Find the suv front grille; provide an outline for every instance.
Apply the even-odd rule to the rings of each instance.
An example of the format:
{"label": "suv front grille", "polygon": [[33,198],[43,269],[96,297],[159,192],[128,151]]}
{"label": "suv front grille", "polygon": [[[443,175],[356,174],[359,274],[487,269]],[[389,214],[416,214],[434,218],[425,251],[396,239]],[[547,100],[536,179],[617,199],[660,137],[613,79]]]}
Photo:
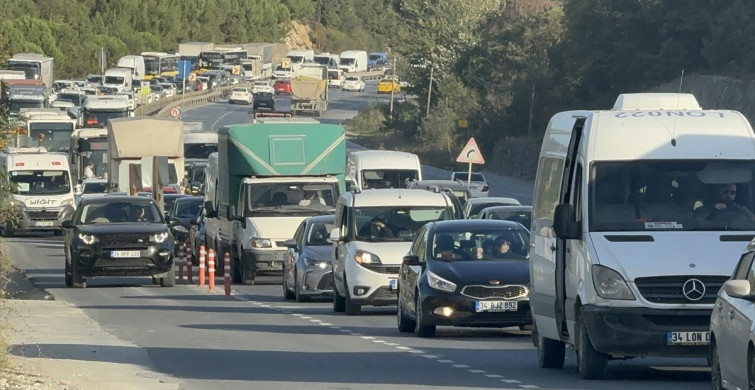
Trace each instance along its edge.
{"label": "suv front grille", "polygon": [[[645,299],[652,303],[667,304],[714,304],[718,292],[725,281],[729,279],[729,276],[693,275],[681,276],[644,277],[635,279],[635,283],[639,291]],[[701,299],[696,300],[688,298],[688,296],[695,298],[698,297],[689,293],[685,297],[684,289],[685,284],[693,280],[698,280],[704,287],[704,292]]]}
{"label": "suv front grille", "polygon": [[147,247],[149,244],[149,234],[145,233],[120,233],[118,234],[98,234],[97,237],[102,247],[119,247],[123,246],[130,247],[134,246],[143,247]]}
{"label": "suv front grille", "polygon": [[460,293],[471,298],[480,299],[498,298],[513,299],[527,296],[528,290],[526,286],[519,285],[491,286],[474,285],[470,286],[465,286]]}

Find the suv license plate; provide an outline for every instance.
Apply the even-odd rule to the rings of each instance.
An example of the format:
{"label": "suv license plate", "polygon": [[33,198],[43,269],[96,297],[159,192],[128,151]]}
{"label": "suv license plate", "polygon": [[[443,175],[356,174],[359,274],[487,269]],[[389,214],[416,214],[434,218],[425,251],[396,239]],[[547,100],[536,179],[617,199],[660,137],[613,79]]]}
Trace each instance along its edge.
{"label": "suv license plate", "polygon": [[514,311],[518,310],[518,301],[475,301],[475,312],[495,312]]}
{"label": "suv license plate", "polygon": [[667,345],[708,345],[710,342],[711,336],[709,331],[685,332],[667,332]]}
{"label": "suv license plate", "polygon": [[140,251],[111,251],[111,258],[139,258],[140,256]]}

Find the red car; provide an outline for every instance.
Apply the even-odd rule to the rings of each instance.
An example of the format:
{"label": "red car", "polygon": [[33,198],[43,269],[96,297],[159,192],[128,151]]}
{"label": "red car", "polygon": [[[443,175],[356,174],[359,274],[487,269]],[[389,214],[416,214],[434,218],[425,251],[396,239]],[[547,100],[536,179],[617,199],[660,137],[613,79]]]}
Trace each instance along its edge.
{"label": "red car", "polygon": [[273,87],[274,90],[276,95],[284,93],[290,95],[291,93],[291,84],[290,80],[280,79],[279,79],[274,82]]}

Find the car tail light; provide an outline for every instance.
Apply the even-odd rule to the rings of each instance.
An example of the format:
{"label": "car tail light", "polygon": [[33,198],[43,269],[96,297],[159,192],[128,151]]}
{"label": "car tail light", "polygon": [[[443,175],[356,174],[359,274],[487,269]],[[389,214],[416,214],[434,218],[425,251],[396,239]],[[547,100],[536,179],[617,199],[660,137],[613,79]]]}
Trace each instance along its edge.
{"label": "car tail light", "polygon": [[489,186],[485,185],[487,186],[483,186],[482,191],[484,192],[489,190]]}

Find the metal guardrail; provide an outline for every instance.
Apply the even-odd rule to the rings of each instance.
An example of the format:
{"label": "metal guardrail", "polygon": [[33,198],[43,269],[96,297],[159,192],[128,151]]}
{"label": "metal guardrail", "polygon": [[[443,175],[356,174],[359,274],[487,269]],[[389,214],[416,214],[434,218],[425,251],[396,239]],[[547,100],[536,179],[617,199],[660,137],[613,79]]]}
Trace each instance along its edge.
{"label": "metal guardrail", "polygon": [[174,96],[169,98],[161,99],[155,102],[147,104],[137,107],[134,111],[134,116],[168,116],[172,107],[177,106],[184,108],[196,107],[202,105],[224,98],[231,89],[237,87],[251,87],[252,83],[240,83],[222,87],[210,89],[202,91],[197,91]]}
{"label": "metal guardrail", "polygon": [[382,70],[378,71],[359,72],[349,73],[344,73],[344,75],[353,76],[357,76],[363,78],[361,79],[367,81],[370,80],[379,80],[383,78],[385,76],[386,72],[385,70]]}

